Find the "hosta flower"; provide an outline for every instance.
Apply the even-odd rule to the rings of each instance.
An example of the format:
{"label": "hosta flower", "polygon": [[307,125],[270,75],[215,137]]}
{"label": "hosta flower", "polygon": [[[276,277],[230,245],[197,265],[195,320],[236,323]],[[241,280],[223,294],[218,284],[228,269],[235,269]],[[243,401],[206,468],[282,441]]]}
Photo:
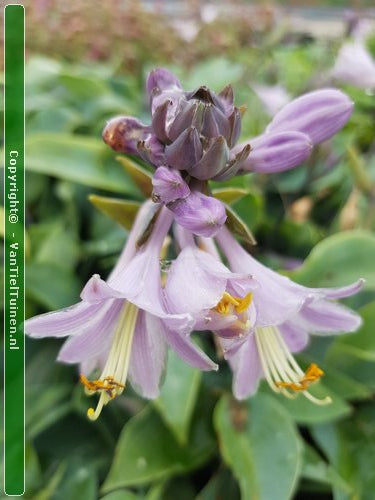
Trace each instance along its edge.
{"label": "hosta flower", "polygon": [[[317,404],[329,403],[329,397],[319,401],[309,391],[309,386],[323,376],[323,372],[314,362],[304,372],[292,354],[305,348],[311,335],[334,334],[356,330],[362,321],[357,314],[332,300],[349,296],[359,291],[362,285],[362,280],[348,286],[339,288],[308,288],[293,282],[289,278],[282,276],[259,263],[240,246],[227,229],[222,229],[216,239],[228,260],[233,276],[219,260],[219,255],[211,239],[200,239],[200,249],[195,246],[194,240],[185,235],[179,238],[180,245],[184,248],[170,268],[166,289],[166,295],[170,310],[175,312],[190,311],[196,320],[195,329],[213,330],[218,336],[223,347],[225,357],[234,371],[233,392],[238,399],[243,399],[256,391],[260,378],[265,377],[272,390],[294,398],[299,392]],[[176,294],[177,284],[182,284],[185,294],[183,299]]]}
{"label": "hosta flower", "polygon": [[[80,363],[81,380],[88,394],[100,394],[96,409],[90,408],[88,412],[89,419],[97,419],[104,405],[123,392],[128,375],[135,389],[148,399],[158,397],[160,381],[164,369],[167,343],[186,361],[202,370],[216,369],[216,365],[190,341],[189,334],[194,320],[189,313],[173,314],[167,312],[161,278],[159,258],[162,245],[173,218],[168,209],[162,208],[149,239],[141,247],[139,240],[149,219],[150,208],[153,204],[149,200],[141,209],[119,261],[106,282],[95,274],[85,286],[81,294],[82,301],[72,307],[35,317],[26,321],[25,328],[27,334],[35,338],[48,337],[68,337],[59,353],[58,360],[67,363]],[[96,369],[101,370],[98,379],[90,380],[89,376]]]}
{"label": "hosta flower", "polygon": [[293,397],[300,392],[315,403],[327,403],[330,399],[318,400],[308,391],[309,386],[323,375],[323,371],[315,364],[310,365],[304,372],[291,353],[300,351],[306,347],[310,334],[315,335],[335,334],[355,331],[361,325],[361,318],[353,311],[333,300],[353,295],[361,289],[363,279],[342,288],[310,288],[300,285],[262,265],[244,250],[227,230],[223,229],[218,236],[217,240],[229,263],[234,272],[249,272],[255,276],[259,286],[254,292],[253,299],[256,311],[256,324],[244,341],[233,342],[223,341],[225,354],[234,372],[234,393],[239,400],[256,392],[260,378],[265,377],[271,389],[288,397]]}
{"label": "hosta flower", "polygon": [[340,81],[364,89],[371,89],[375,88],[375,62],[368,50],[366,48],[364,42],[360,40],[347,42],[339,50],[334,66],[331,71],[331,76]]}

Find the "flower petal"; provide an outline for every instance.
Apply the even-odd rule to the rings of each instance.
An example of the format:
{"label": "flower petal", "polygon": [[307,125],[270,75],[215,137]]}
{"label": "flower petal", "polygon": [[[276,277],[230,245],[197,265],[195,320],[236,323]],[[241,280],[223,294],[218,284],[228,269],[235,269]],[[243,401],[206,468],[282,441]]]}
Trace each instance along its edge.
{"label": "flower petal", "polygon": [[203,371],[218,370],[218,365],[211,360],[202,350],[195,345],[190,336],[167,328],[165,329],[166,339],[170,347],[176,352],[178,356],[190,365]]}
{"label": "flower petal", "polygon": [[328,139],[344,126],[348,120],[353,110],[353,103],[346,94],[336,89],[323,89],[308,93],[292,101],[281,109],[275,116],[266,129],[266,133],[288,131],[298,131],[307,134],[313,143],[317,144]]}
{"label": "flower petal", "polygon": [[[241,166],[241,172],[275,173],[284,171],[292,168],[306,160],[310,154],[312,149],[312,143],[310,139],[306,134],[295,131],[277,131],[274,133],[269,133],[263,134],[249,141],[251,148],[250,154]],[[236,146],[232,151],[233,155],[239,153],[246,143]]]}
{"label": "flower petal", "polygon": [[242,400],[255,393],[257,390],[262,374],[262,370],[254,335],[249,335],[246,341],[233,354],[226,356],[233,371],[233,393],[237,399]]}
{"label": "flower petal", "polygon": [[306,329],[312,334],[336,333],[351,332],[356,330],[360,327],[362,320],[360,316],[343,305],[325,300],[320,300],[304,307],[299,313],[298,318]]}
{"label": "flower petal", "polygon": [[56,311],[40,315],[29,319],[25,321],[25,330],[26,334],[34,338],[53,337],[63,337],[80,333],[83,328],[101,308],[101,304],[89,304],[84,302],[80,302],[72,306]]}
{"label": "flower petal", "polygon": [[304,349],[307,345],[309,341],[309,336],[305,328],[298,325],[296,321],[291,320],[279,326],[279,329],[285,341],[291,352],[299,352]]}
{"label": "flower petal", "polygon": [[131,355],[129,369],[129,378],[136,391],[144,397],[151,399],[158,397],[160,390],[160,385],[166,362],[167,350],[167,346],[165,338],[165,329],[163,323],[156,317],[144,312],[139,312],[135,329]]}
{"label": "flower petal", "polygon": [[81,333],[70,338],[65,342],[58,355],[58,361],[69,363],[78,363],[90,358],[97,357],[102,353],[108,350],[120,311],[124,301],[122,300],[116,300],[103,303],[101,308],[87,325],[83,328]]}

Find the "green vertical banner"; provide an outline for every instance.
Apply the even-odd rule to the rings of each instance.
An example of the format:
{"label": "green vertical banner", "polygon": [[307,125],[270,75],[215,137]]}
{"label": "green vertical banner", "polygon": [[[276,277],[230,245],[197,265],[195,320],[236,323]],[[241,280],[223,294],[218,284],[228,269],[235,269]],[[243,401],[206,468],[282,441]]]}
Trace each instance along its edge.
{"label": "green vertical banner", "polygon": [[25,487],[25,435],[24,334],[23,330],[24,312],[24,34],[25,18],[23,5],[7,5],[4,10],[5,70],[4,101],[4,218],[4,380],[4,490],[7,495],[23,495]]}

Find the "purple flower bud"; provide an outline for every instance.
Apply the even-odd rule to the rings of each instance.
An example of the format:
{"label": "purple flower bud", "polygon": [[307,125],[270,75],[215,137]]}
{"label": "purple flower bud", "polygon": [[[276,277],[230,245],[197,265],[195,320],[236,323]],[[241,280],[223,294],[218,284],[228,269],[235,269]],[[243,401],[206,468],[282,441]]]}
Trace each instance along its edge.
{"label": "purple flower bud", "polygon": [[188,127],[193,127],[200,131],[202,126],[203,120],[204,108],[204,104],[198,102],[181,100],[179,108],[176,113],[176,117],[169,127],[168,136],[173,141],[177,139]]}
{"label": "purple flower bud", "polygon": [[137,154],[137,145],[139,141],[144,141],[151,131],[151,127],[145,125],[135,118],[126,116],[118,116],[110,120],[105,127],[102,134],[103,139],[106,144],[116,151],[131,154]]}
{"label": "purple flower bud", "polygon": [[181,83],[179,81],[173,74],[164,68],[156,68],[150,72],[147,78],[146,84],[146,88],[149,95],[151,95],[152,91],[156,88],[162,91],[176,89],[182,89]]}
{"label": "purple flower bud", "polygon": [[225,111],[225,113],[228,117],[233,111],[234,99],[234,95],[233,88],[229,83],[218,95],[218,99],[219,98]]}
{"label": "purple flower bud", "polygon": [[202,156],[203,150],[198,132],[194,127],[190,127],[183,132],[172,144],[166,147],[166,158],[168,165],[180,170],[188,169],[197,163]]}
{"label": "purple flower bud", "polygon": [[223,111],[220,110],[218,106],[207,105],[204,110],[204,114],[202,127],[201,132],[202,135],[208,138],[212,138],[221,135],[228,139],[231,134],[231,130],[229,122]]}
{"label": "purple flower bud", "polygon": [[207,150],[199,161],[191,166],[191,169],[187,168],[188,172],[194,177],[200,180],[205,180],[213,178],[218,173],[224,169],[229,159],[229,149],[225,139],[222,135],[211,140]]}
{"label": "purple flower bud", "polygon": [[154,188],[152,197],[154,201],[160,201],[164,203],[169,203],[179,199],[184,199],[190,194],[190,190],[188,186],[181,176],[180,172],[165,166],[161,166],[155,171],[152,182]]}
{"label": "purple flower bud", "polygon": [[338,90],[334,89],[323,89],[306,94],[292,101],[279,111],[268,126],[266,132],[298,131],[307,134],[310,138],[313,144],[317,144],[328,139],[344,126],[351,114],[353,109],[353,103],[345,94]]}
{"label": "purple flower bud", "polygon": [[156,166],[162,165],[166,163],[165,156],[165,146],[158,140],[156,136],[150,135],[147,139],[138,143],[137,148],[139,156],[146,161]]}
{"label": "purple flower bud", "polygon": [[167,125],[168,109],[172,104],[171,100],[166,100],[163,104],[156,108],[152,118],[152,129],[157,138],[163,143],[168,143],[170,142],[168,138],[167,131]]}
{"label": "purple flower bud", "polygon": [[[250,172],[271,173],[280,172],[292,168],[305,160],[311,154],[312,144],[310,138],[306,135],[300,132],[282,132],[278,133],[269,133],[263,134],[250,141],[252,150],[240,169],[242,173]],[[235,154],[243,148],[244,144],[239,144],[231,152]]]}
{"label": "purple flower bud", "polygon": [[176,222],[185,228],[197,235],[207,237],[212,237],[219,231],[227,219],[225,207],[222,202],[212,197],[207,196],[202,193],[194,190],[187,198],[171,203],[168,207],[174,214]]}

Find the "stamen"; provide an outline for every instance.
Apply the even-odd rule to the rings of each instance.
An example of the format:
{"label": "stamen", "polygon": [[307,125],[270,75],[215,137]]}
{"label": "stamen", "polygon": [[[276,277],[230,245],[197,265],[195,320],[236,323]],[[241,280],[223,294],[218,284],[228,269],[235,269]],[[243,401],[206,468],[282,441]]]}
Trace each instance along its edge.
{"label": "stamen", "polygon": [[252,293],[248,293],[245,297],[242,298],[236,297],[235,298],[239,303],[235,308],[237,312],[237,313],[241,313],[245,311],[249,307],[251,303],[253,298],[253,294]]}
{"label": "stamen", "polygon": [[323,405],[331,402],[331,398],[318,399],[307,391],[310,385],[319,380],[325,374],[314,362],[308,367],[305,374],[301,369],[292,355],[281,334],[277,327],[263,327],[256,329],[255,338],[263,371],[267,381],[273,391],[282,393],[286,397],[294,399],[297,395],[296,393],[300,392],[307,398],[316,404]]}
{"label": "stamen", "polygon": [[88,408],[87,415],[90,420],[96,420],[100,414],[104,405],[122,393],[124,389],[128,371],[133,337],[138,313],[138,307],[126,301],[120,315],[118,324],[114,334],[110,350],[105,366],[99,379],[90,381],[81,373],[80,380],[85,388],[85,392],[89,395],[96,393],[100,393],[100,397],[96,409]]}

